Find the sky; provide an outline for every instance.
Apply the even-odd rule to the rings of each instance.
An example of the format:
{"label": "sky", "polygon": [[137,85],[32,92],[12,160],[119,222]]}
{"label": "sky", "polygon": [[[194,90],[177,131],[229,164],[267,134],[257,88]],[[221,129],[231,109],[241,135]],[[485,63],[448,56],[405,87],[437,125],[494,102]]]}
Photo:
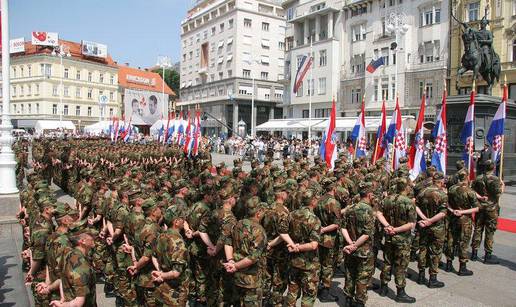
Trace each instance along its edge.
{"label": "sky", "polygon": [[186,11],[192,4],[192,0],[9,0],[10,39],[24,37],[26,41],[31,39],[31,31],[58,32],[59,38],[77,42],[84,40],[107,44],[109,54],[120,64],[128,62],[132,67],[150,67],[156,64],[158,56],[163,55],[171,57],[173,62],[178,62],[180,51],[180,24],[186,15]]}

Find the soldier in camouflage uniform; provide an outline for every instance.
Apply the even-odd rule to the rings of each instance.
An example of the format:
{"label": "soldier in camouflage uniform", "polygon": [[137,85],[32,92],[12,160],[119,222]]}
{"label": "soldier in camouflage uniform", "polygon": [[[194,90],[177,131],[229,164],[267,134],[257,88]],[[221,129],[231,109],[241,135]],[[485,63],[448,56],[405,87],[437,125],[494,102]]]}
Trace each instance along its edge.
{"label": "soldier in camouflage uniform", "polygon": [[388,291],[387,285],[391,278],[391,271],[394,270],[395,280],[397,291],[396,301],[404,303],[413,303],[416,301],[414,297],[408,296],[405,292],[406,280],[405,276],[410,259],[410,251],[412,238],[411,231],[415,225],[417,216],[415,204],[413,200],[407,196],[411,188],[406,178],[396,178],[397,193],[385,199],[381,210],[377,212],[377,216],[384,229],[385,234],[384,257],[384,264],[380,278],[381,279],[380,296],[386,296]]}
{"label": "soldier in camouflage uniform", "polygon": [[486,173],[476,178],[472,185],[473,189],[481,196],[484,196],[480,202],[480,209],[475,218],[473,238],[471,245],[472,249],[472,259],[477,258],[477,251],[480,245],[482,239],[482,235],[485,231],[484,244],[484,248],[485,252],[484,263],[489,264],[498,264],[499,262],[493,255],[494,234],[497,228],[497,222],[500,210],[499,201],[501,195],[503,191],[503,182],[494,174],[495,164],[490,160],[486,162]]}
{"label": "soldier in camouflage uniform", "polygon": [[340,224],[341,212],[341,204],[335,199],[336,185],[336,177],[327,177],[322,182],[327,193],[321,197],[314,211],[315,215],[321,220],[321,241],[319,245],[319,255],[321,266],[320,280],[322,284],[322,288],[319,294],[319,300],[322,302],[336,302],[338,298],[330,293],[331,283],[333,277],[335,262],[335,253],[340,251],[335,250],[338,230]]}
{"label": "soldier in camouflage uniform", "polygon": [[320,233],[321,227],[321,223],[318,217],[313,213],[314,209],[317,205],[319,198],[315,191],[308,189],[303,192],[301,200],[301,207],[291,212],[289,218],[289,228],[288,233],[292,241],[286,243],[291,254],[290,261],[290,274],[287,298],[287,306],[295,306],[299,293],[302,295],[301,306],[305,307],[314,305],[316,297],[319,282],[320,264],[318,247],[321,241]]}
{"label": "soldier in camouflage uniform", "polygon": [[227,272],[234,274],[234,282],[237,295],[240,299],[240,306],[262,306],[262,299],[263,295],[261,287],[262,283],[261,276],[260,264],[265,262],[265,254],[267,243],[267,239],[265,231],[260,224],[264,209],[259,205],[247,207],[248,218],[238,221],[234,227],[232,233],[232,240],[230,245],[225,245],[226,253],[228,258],[224,266]]}
{"label": "soldier in camouflage uniform", "polygon": [[425,268],[429,265],[429,277],[427,286],[430,288],[439,288],[444,287],[444,283],[437,280],[437,271],[444,243],[444,239],[446,235],[444,219],[447,212],[447,195],[444,189],[444,177],[442,173],[436,173],[433,177],[433,182],[431,186],[424,189],[417,197],[416,203],[419,210],[418,214],[421,219],[418,223],[420,227],[420,244],[418,264],[419,273],[418,284],[425,284]]}
{"label": "soldier in camouflage uniform", "polygon": [[468,174],[463,170],[458,172],[456,177],[459,182],[448,189],[448,194],[449,207],[453,213],[448,215],[449,223],[448,242],[448,246],[445,253],[447,258],[446,271],[451,272],[453,269],[452,262],[455,255],[455,245],[458,249],[460,268],[458,274],[460,276],[468,276],[473,275],[472,271],[467,269],[466,265],[468,260],[467,249],[471,239],[473,222],[472,219],[472,214],[478,211],[478,202],[476,193],[469,187]]}
{"label": "soldier in camouflage uniform", "polygon": [[341,230],[347,243],[343,250],[347,254],[345,263],[346,269],[346,280],[344,288],[346,299],[345,304],[350,305],[354,302],[354,306],[365,306],[367,299],[367,287],[374,271],[374,262],[372,240],[375,220],[372,209],[370,204],[373,196],[373,185],[369,182],[359,183],[360,201],[350,206],[345,212],[341,220]]}

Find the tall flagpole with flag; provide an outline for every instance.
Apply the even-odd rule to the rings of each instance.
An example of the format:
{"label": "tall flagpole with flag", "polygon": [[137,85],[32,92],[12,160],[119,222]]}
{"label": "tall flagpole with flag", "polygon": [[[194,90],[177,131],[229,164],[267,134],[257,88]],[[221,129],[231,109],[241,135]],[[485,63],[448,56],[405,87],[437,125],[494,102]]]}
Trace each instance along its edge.
{"label": "tall flagpole with flag", "polygon": [[325,148],[321,150],[321,157],[325,160],[326,164],[330,170],[333,170],[335,161],[337,157],[337,148],[335,139],[336,125],[336,104],[334,98],[332,102],[332,107],[330,117],[327,128],[325,133],[325,137],[320,146]]}
{"label": "tall flagpole with flag", "polygon": [[437,117],[436,123],[432,132],[432,136],[434,139],[435,147],[433,152],[432,157],[431,165],[435,167],[437,171],[439,171],[446,175],[447,159],[447,137],[446,122],[447,118],[446,113],[446,101],[447,95],[446,82],[444,82],[444,90],[442,100],[442,106],[438,116]]}
{"label": "tall flagpole with flag", "polygon": [[494,116],[493,120],[488,131],[486,138],[488,142],[491,146],[492,155],[492,159],[496,166],[500,162],[500,167],[498,175],[502,180],[503,170],[503,161],[504,139],[504,133],[506,114],[506,107],[508,96],[508,88],[505,79],[503,90],[502,102],[499,106],[497,111]]}
{"label": "tall flagpole with flag", "polygon": [[413,143],[410,149],[409,156],[410,178],[413,182],[421,172],[426,171],[426,162],[424,154],[425,147],[423,122],[425,114],[426,98],[426,92],[423,92],[423,95],[416,125],[415,132],[415,138]]}
{"label": "tall flagpole with flag", "polygon": [[390,158],[391,159],[390,163],[392,170],[396,170],[399,165],[399,158],[406,156],[406,145],[402,120],[401,114],[399,106],[399,100],[397,95],[396,100],[396,104],[394,112],[393,112],[389,126],[385,135],[385,137],[388,143],[392,144],[392,152]]}
{"label": "tall flagpole with flag", "polygon": [[361,110],[354,127],[351,134],[351,139],[355,142],[355,146],[354,157],[362,157],[367,155],[367,143],[365,123],[365,95],[363,95]]}
{"label": "tall flagpole with flag", "polygon": [[385,100],[383,96],[382,98],[382,102],[381,121],[377,131],[376,138],[375,150],[372,158],[372,162],[374,165],[378,159],[384,155],[385,151],[385,144],[384,144],[386,129],[387,129],[386,124],[386,117]]}
{"label": "tall flagpole with flag", "polygon": [[468,168],[469,175],[469,179],[471,180],[475,179],[475,170],[473,158],[474,148],[474,112],[475,92],[476,88],[474,79],[472,90],[470,96],[470,102],[465,119],[463,128],[461,132],[461,142],[465,145],[463,157],[464,161]]}

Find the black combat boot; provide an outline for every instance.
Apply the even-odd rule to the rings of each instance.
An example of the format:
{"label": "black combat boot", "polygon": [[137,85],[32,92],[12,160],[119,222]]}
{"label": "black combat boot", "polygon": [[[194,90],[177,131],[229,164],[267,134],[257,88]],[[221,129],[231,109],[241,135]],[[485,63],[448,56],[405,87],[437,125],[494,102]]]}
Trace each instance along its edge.
{"label": "black combat boot", "polygon": [[397,294],[395,298],[396,303],[397,302],[404,303],[415,303],[416,301],[416,299],[406,294],[405,289],[406,288],[397,288]]}
{"label": "black combat boot", "polygon": [[425,275],[425,270],[420,270],[419,273],[417,282],[419,285],[423,285],[427,283],[427,281]]}
{"label": "black combat boot", "polygon": [[460,268],[458,274],[460,276],[469,276],[473,275],[473,271],[467,269],[465,261],[464,263],[460,263]]}
{"label": "black combat boot", "polygon": [[473,261],[478,261],[478,256],[477,249],[472,249],[471,256],[470,260],[471,259]]}
{"label": "black combat boot", "polygon": [[427,288],[440,288],[444,287],[445,284],[442,282],[437,280],[437,275],[430,275],[427,286],[429,287]]}
{"label": "black combat boot", "polygon": [[124,307],[124,302],[122,298],[118,296],[117,295],[115,302],[115,306],[118,307]]}
{"label": "black combat boot", "polygon": [[114,295],[114,288],[112,284],[106,282],[104,285],[104,290],[106,297],[113,297]]}
{"label": "black combat boot", "polygon": [[383,297],[387,296],[388,292],[388,288],[387,284],[383,283],[381,283],[379,291],[379,295],[382,297]]}
{"label": "black combat boot", "polygon": [[322,288],[318,297],[321,303],[322,302],[335,302],[339,299],[330,293],[329,288]]}
{"label": "black combat boot", "polygon": [[486,253],[484,259],[484,264],[499,264],[499,261],[490,253]]}
{"label": "black combat boot", "polygon": [[446,264],[445,269],[446,272],[450,272],[454,271],[453,265],[451,260],[447,260]]}

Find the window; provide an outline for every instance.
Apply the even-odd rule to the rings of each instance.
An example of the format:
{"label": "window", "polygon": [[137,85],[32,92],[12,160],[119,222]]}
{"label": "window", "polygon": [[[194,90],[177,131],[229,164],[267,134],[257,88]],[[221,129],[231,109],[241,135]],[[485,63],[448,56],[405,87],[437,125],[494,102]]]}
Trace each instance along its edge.
{"label": "window", "polygon": [[69,70],[70,69],[66,68],[65,67],[63,77],[67,79],[69,78]]}
{"label": "window", "polygon": [[110,101],[114,101],[114,92],[110,92],[109,97]]}
{"label": "window", "polygon": [[110,77],[110,84],[114,84],[114,77],[112,74]]}
{"label": "window", "polygon": [[100,83],[104,83],[104,74],[100,73],[99,76],[99,81]]}
{"label": "window", "polygon": [[214,35],[215,35],[216,31],[216,27],[212,27],[211,30],[211,34]]}
{"label": "window", "polygon": [[250,70],[244,69],[243,72],[243,77],[246,78],[250,78],[251,74],[251,71]]}
{"label": "window", "polygon": [[80,106],[76,106],[75,114],[76,116],[80,116],[81,115],[80,112],[81,114],[80,110]]}
{"label": "window", "polygon": [[430,11],[426,11],[425,14],[425,25],[431,25],[433,21],[433,12],[431,9]]}
{"label": "window", "polygon": [[92,115],[92,107],[88,107],[87,112],[87,114],[90,118]]}
{"label": "window", "polygon": [[76,97],[79,98],[81,97],[81,88],[80,87],[76,87]]}
{"label": "window", "polygon": [[219,72],[219,80],[222,80],[223,78],[223,72]]}
{"label": "window", "polygon": [[313,96],[314,94],[314,79],[307,79],[307,95],[309,96]]}
{"label": "window", "polygon": [[419,97],[421,98],[423,97],[424,89],[424,81],[419,81]]}
{"label": "window", "polygon": [[224,23],[222,23],[219,25],[220,30],[221,34],[224,30]]}
{"label": "window", "polygon": [[53,96],[57,96],[58,94],[58,89],[56,85],[53,85],[53,89],[52,90]]}
{"label": "window", "polygon": [[478,20],[479,12],[480,2],[472,2],[474,3],[469,3],[467,8],[468,10],[468,15],[469,21],[474,21]]}
{"label": "window", "polygon": [[440,8],[436,8],[435,11],[435,16],[434,23],[440,23],[440,10],[441,12]]}
{"label": "window", "polygon": [[[296,94],[297,97],[302,97],[303,95],[303,85],[304,83],[302,82],[299,87]],[[308,116],[309,115],[305,116],[308,117]]]}
{"label": "window", "polygon": [[113,108],[110,108],[109,111],[109,116],[112,117],[113,115]]}
{"label": "window", "polygon": [[278,48],[280,51],[284,51],[285,47],[285,46],[284,42],[278,42]]}
{"label": "window", "polygon": [[227,76],[228,78],[232,77],[232,70],[228,70],[227,72]]}
{"label": "window", "polygon": [[269,73],[267,72],[261,72],[261,79],[264,80],[268,80]]}
{"label": "window", "polygon": [[20,68],[20,77],[24,77],[24,68],[22,65]]}
{"label": "window", "polygon": [[302,118],[309,118],[309,110],[302,110]]}
{"label": "window", "polygon": [[88,99],[92,99],[92,94],[93,90],[90,88],[89,90],[88,88],[87,97]]}
{"label": "window", "polygon": [[69,95],[69,88],[68,87],[64,87],[64,94],[62,94],[66,97],[70,96]]}
{"label": "window", "polygon": [[433,62],[434,60],[433,52],[434,46],[432,43],[433,42],[425,42],[424,44],[424,48],[425,62]]}
{"label": "window", "polygon": [[52,113],[53,115],[57,115],[57,104],[53,104],[52,109]]}
{"label": "window", "polygon": [[32,86],[31,85],[27,85],[27,95],[31,96],[32,94]]}
{"label": "window", "polygon": [[327,64],[327,51],[325,50],[320,50],[319,54],[319,58],[320,62],[319,65],[322,66],[326,66]]}
{"label": "window", "polygon": [[24,111],[24,105],[22,104],[20,105],[21,109],[21,112],[23,115]]}
{"label": "window", "polygon": [[88,82],[92,82],[92,72],[88,72]]}
{"label": "window", "polygon": [[32,75],[32,65],[28,65],[27,69],[28,71],[28,77],[31,77]]}
{"label": "window", "polygon": [[245,18],[244,21],[244,27],[249,28],[253,27],[252,26],[252,20],[250,19]]}
{"label": "window", "polygon": [[262,23],[262,31],[269,31],[269,25],[270,27],[269,23],[263,22]]}
{"label": "window", "polygon": [[230,19],[228,22],[228,28],[231,29],[233,28],[234,23],[233,19]]}
{"label": "window", "polygon": [[382,48],[381,51],[382,57],[384,58],[384,62],[387,67],[389,64],[389,48]]}
{"label": "window", "polygon": [[36,86],[35,95],[39,95],[39,84],[36,84]]}
{"label": "window", "polygon": [[322,95],[326,94],[326,79],[324,76],[323,78],[319,78],[318,87],[318,94]]}
{"label": "window", "polygon": [[51,72],[51,64],[40,64],[41,71],[41,75],[48,78],[50,77],[52,73]]}
{"label": "window", "polygon": [[352,27],[352,36],[353,42],[358,41],[365,40],[366,38],[366,34],[365,25],[363,24],[359,25],[357,25]]}
{"label": "window", "polygon": [[269,58],[270,57],[266,55],[262,55],[261,58],[261,64],[267,66],[268,66],[270,62]]}
{"label": "window", "polygon": [[82,71],[78,70],[76,72],[76,80],[80,80],[81,78],[81,72]]}
{"label": "window", "polygon": [[68,115],[68,105],[64,105],[63,111],[63,115]]}
{"label": "window", "polygon": [[16,78],[17,76],[17,71],[16,67],[13,67],[13,78]]}
{"label": "window", "polygon": [[39,103],[36,103],[36,114],[39,114]]}
{"label": "window", "polygon": [[389,98],[389,93],[388,89],[389,85],[388,83],[388,79],[382,79],[381,89],[382,93],[382,98],[383,96],[385,100],[388,100]]}
{"label": "window", "polygon": [[433,85],[431,81],[428,81],[426,84],[426,97],[428,98],[432,98],[433,96]]}
{"label": "window", "polygon": [[287,21],[293,19],[294,17],[295,9],[293,8],[288,8],[287,11]]}

